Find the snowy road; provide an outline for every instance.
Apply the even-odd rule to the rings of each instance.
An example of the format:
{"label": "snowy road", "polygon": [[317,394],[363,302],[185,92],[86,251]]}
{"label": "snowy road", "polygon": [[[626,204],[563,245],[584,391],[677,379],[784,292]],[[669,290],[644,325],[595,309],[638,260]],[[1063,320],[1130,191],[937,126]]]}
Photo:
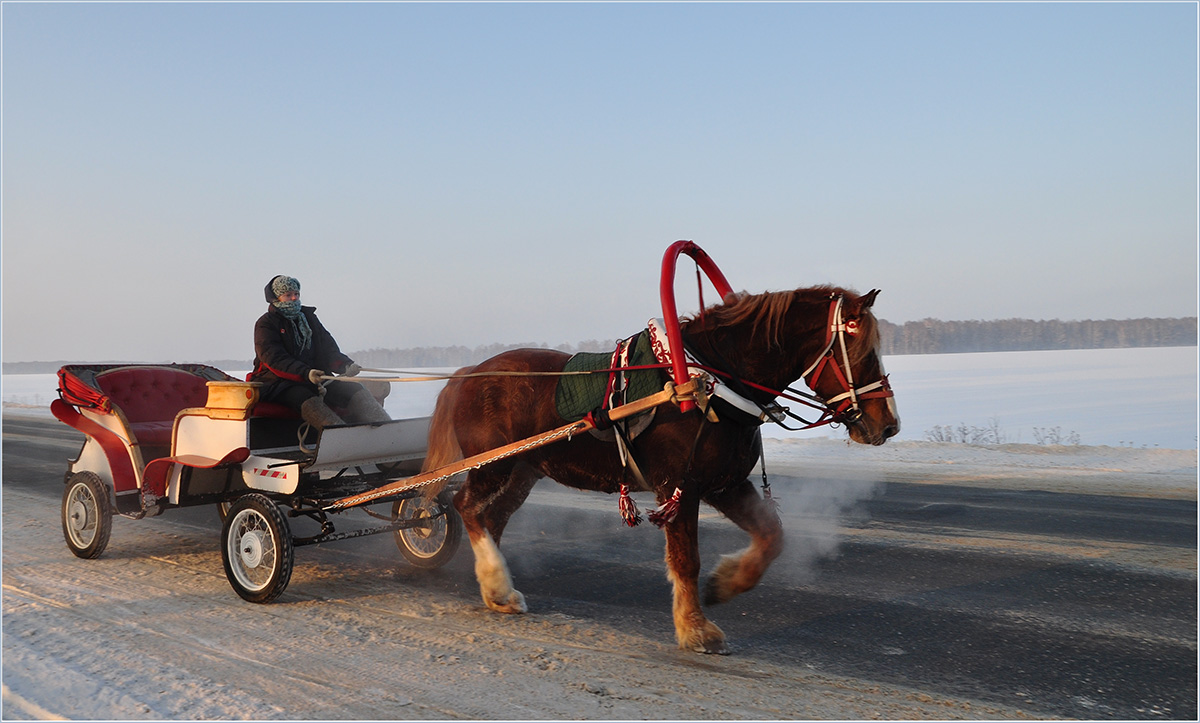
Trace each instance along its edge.
{"label": "snowy road", "polygon": [[[504,536],[517,585],[529,598],[530,614],[502,617],[480,604],[467,549],[440,571],[407,569],[386,536],[300,549],[291,585],[277,604],[245,604],[230,589],[221,569],[216,515],[213,509],[174,510],[157,519],[115,521],[112,542],[100,560],[82,561],[69,554],[59,531],[58,500],[66,458],[78,450],[75,433],[57,422],[6,416],[4,422],[3,529],[4,718],[223,719],[922,719],[1043,717],[1181,719],[1196,717],[1196,538],[1195,453],[1172,456],[1160,471],[1143,471],[1162,456],[1134,457],[1138,450],[1118,451],[1142,471],[1121,471],[1104,455],[1057,455],[1040,467],[990,466],[987,453],[963,459],[921,458],[916,445],[860,451],[858,447],[809,446],[803,479],[787,454],[775,468],[774,492],[782,501],[790,546],[756,590],[709,612],[729,636],[734,655],[708,658],[674,648],[660,532],[622,527],[612,499],[540,484]],[[744,543],[734,526],[712,515],[702,522],[702,556],[707,564]],[[853,459],[853,478],[839,459]]]}

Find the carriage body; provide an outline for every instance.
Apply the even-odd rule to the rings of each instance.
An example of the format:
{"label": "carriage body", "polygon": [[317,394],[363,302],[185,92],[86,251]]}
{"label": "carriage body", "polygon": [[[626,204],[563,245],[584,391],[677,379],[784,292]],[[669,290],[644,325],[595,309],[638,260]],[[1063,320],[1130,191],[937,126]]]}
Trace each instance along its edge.
{"label": "carriage body", "polygon": [[[374,488],[395,477],[418,471],[425,456],[429,418],[419,418],[312,429],[287,408],[259,401],[259,384],[240,381],[211,366],[196,364],[131,364],[127,365],[68,365],[59,371],[59,398],[50,405],[53,416],[87,435],[78,456],[68,462],[62,508],[64,538],[74,554],[88,559],[100,556],[108,542],[112,514],[138,519],[179,507],[215,504],[223,519],[223,556],[231,584],[242,597],[259,603],[275,598],[286,587],[288,575],[292,546],[380,532],[395,532],[401,553],[416,564],[429,567],[449,559],[457,542],[457,521],[446,500],[423,500],[418,493],[387,497],[376,504],[391,504],[391,515],[368,511],[371,516],[389,520],[388,524],[349,534],[337,532],[322,503]],[[249,540],[259,549],[266,542],[275,548],[275,570],[262,591],[240,566],[258,567],[261,557],[242,558]],[[308,517],[320,523],[320,534],[294,537],[287,518]],[[252,538],[229,525],[229,514],[242,515],[238,524],[258,525]],[[432,529],[441,529],[442,537],[433,540]]]}

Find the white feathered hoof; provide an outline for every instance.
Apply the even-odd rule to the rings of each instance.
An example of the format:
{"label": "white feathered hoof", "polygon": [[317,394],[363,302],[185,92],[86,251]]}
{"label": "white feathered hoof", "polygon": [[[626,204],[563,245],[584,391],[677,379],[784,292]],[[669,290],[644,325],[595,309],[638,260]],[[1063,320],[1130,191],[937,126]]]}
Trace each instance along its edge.
{"label": "white feathered hoof", "polygon": [[527,613],[527,606],[523,594],[515,590],[511,590],[509,594],[502,598],[490,598],[484,595],[484,602],[491,610],[502,613],[515,614]]}
{"label": "white feathered hoof", "polygon": [[682,649],[705,654],[729,655],[730,651],[726,643],[724,634],[719,627],[710,621],[706,621],[702,627],[692,629],[685,632],[680,631],[679,644]]}

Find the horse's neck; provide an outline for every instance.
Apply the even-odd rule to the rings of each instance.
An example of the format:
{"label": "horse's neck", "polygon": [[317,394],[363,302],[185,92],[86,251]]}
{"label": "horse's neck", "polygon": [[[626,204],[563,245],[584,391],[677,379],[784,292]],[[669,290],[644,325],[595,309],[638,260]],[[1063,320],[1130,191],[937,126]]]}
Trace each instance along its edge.
{"label": "horse's neck", "polygon": [[[767,339],[761,329],[756,335],[749,324],[712,331],[684,327],[685,342],[709,364],[733,376],[778,391],[794,383],[824,348],[825,311],[821,310],[819,321],[813,321],[813,314],[791,313],[777,343]],[[755,391],[753,395],[767,401],[774,395]]]}

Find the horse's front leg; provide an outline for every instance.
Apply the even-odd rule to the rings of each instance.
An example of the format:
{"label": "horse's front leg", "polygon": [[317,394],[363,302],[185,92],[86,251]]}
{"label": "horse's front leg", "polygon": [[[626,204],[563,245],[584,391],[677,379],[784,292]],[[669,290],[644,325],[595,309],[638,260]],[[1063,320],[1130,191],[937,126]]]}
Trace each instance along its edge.
{"label": "horse's front leg", "polygon": [[484,603],[492,610],[505,613],[525,613],[527,608],[523,594],[515,589],[505,558],[499,549],[499,540],[510,517],[525,499],[537,479],[537,474],[523,464],[510,471],[474,470],[455,498],[455,506],[463,521],[475,558],[475,571]]}
{"label": "horse's front leg", "polygon": [[683,495],[680,511],[674,520],[665,526],[666,544],[665,554],[668,578],[673,584],[673,614],[678,644],[681,648],[704,653],[728,654],[724,633],[718,626],[707,619],[701,610],[698,585],[700,566],[697,532],[699,500],[693,495]]}
{"label": "horse's front leg", "polygon": [[705,497],[705,501],[709,503],[751,536],[751,546],[738,553],[723,556],[708,580],[704,601],[706,605],[722,603],[755,586],[773,560],[777,558],[783,549],[783,528],[778,516],[768,501],[759,495],[748,479]]}
{"label": "horse's front leg", "polygon": [[504,613],[524,613],[528,610],[523,594],[513,588],[512,579],[505,559],[491,535],[486,529],[474,534],[467,526],[469,538],[475,558],[475,571],[484,603],[492,610]]}

